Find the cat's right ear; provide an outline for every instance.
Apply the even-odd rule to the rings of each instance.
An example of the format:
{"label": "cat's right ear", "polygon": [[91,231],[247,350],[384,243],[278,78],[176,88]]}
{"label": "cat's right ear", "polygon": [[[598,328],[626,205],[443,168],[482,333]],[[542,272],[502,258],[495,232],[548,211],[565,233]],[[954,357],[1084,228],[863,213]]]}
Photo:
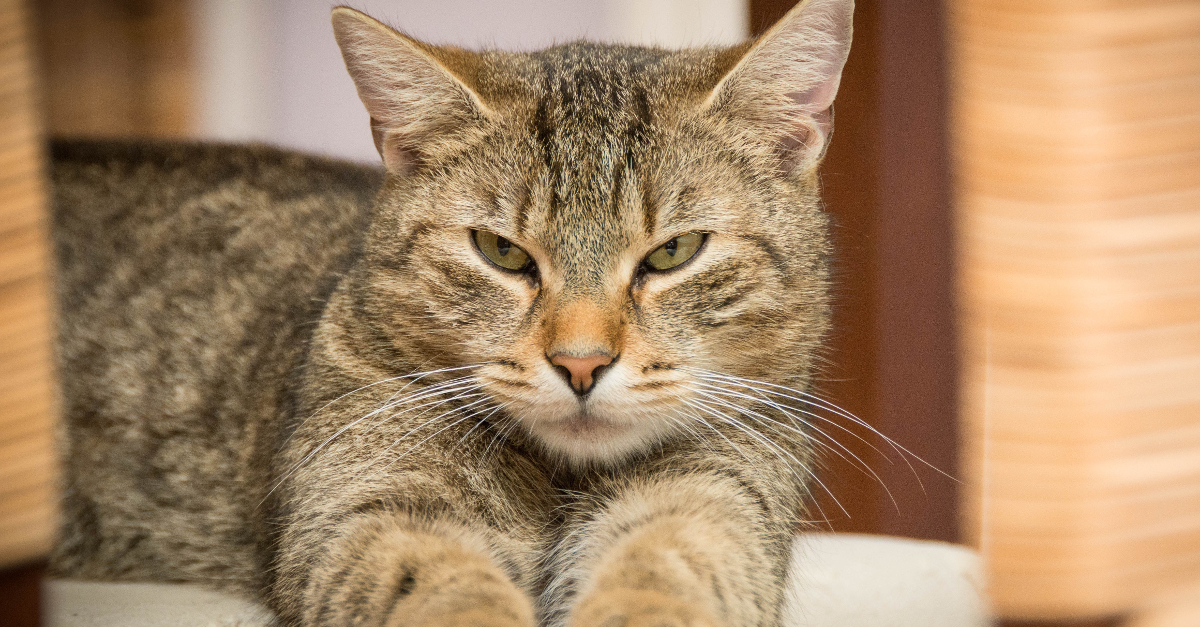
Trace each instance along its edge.
{"label": "cat's right ear", "polygon": [[331,16],[334,33],[350,75],[369,114],[375,143],[388,170],[398,174],[406,174],[421,162],[427,151],[437,146],[452,143],[454,134],[481,122],[491,114],[475,92],[434,57],[432,48],[400,33],[363,13],[347,7],[335,7]]}

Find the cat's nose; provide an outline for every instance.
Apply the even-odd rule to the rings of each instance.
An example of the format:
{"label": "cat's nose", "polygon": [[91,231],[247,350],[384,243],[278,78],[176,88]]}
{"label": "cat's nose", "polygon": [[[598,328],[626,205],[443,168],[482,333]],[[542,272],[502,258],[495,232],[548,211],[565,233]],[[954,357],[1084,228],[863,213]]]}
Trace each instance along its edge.
{"label": "cat's nose", "polygon": [[596,381],[606,368],[614,361],[614,357],[600,353],[591,354],[580,357],[560,353],[549,357],[550,362],[568,382],[572,389],[580,396],[586,395],[594,386]]}

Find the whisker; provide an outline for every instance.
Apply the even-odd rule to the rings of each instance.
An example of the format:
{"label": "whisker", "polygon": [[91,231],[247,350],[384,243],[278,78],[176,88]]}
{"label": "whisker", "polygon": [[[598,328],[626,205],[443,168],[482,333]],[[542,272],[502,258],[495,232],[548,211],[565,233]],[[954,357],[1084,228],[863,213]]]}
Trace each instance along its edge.
{"label": "whisker", "polygon": [[[472,417],[469,413],[444,426],[415,444],[366,479],[368,481],[382,473],[420,446],[426,442],[456,425]],[[485,395],[483,397],[465,405],[453,408],[434,418],[427,421],[417,428],[408,432],[402,436],[380,454],[375,459],[390,452],[400,442],[420,429],[439,420],[444,417],[464,410],[474,405],[487,402],[491,399]],[[370,463],[374,465],[374,460]]]}
{"label": "whisker", "polygon": [[[519,425],[519,420],[513,419],[508,424],[497,426],[495,435],[481,454],[481,460],[486,460],[489,452],[496,443],[504,441],[508,435],[517,429]],[[499,448],[496,448],[496,454],[499,454]]]}
{"label": "whisker", "polygon": [[365,385],[345,393],[328,402],[313,412],[306,420],[310,419],[344,398],[378,385],[389,382],[409,378],[413,378],[410,384],[430,375],[476,368],[484,364],[484,363],[456,367],[452,367],[421,372],[416,372],[380,380],[370,384]]}
{"label": "whisker", "polygon": [[[300,460],[294,466],[289,472],[298,468],[309,461],[336,438],[368,418],[381,414],[397,406],[396,402],[389,402],[344,425],[327,438]],[[418,393],[405,398],[403,402],[409,402],[454,391],[472,385],[463,383],[470,378],[464,378],[452,384],[447,383],[432,387],[442,389],[423,389]],[[373,429],[387,420],[372,426]],[[425,405],[419,405],[411,409],[419,408]]]}
{"label": "whisker", "polygon": [[715,451],[708,442],[700,433],[684,420],[685,416],[674,415],[666,417],[671,421],[671,423],[681,430],[685,435],[710,452],[715,453]]}
{"label": "whisker", "polygon": [[[468,406],[487,401],[487,395],[482,393],[473,393],[470,389],[459,393],[452,397],[425,404],[428,408],[408,420],[414,420],[446,404],[456,400],[477,399],[465,406],[458,406],[425,420],[415,427],[410,428],[387,447],[377,453],[366,465],[368,467],[373,466],[390,452],[401,442],[428,426],[436,423],[447,416],[459,411]],[[416,408],[411,408],[387,417],[380,425],[397,416],[401,415]]]}
{"label": "whisker", "polygon": [[[738,447],[734,444],[722,433],[701,416],[693,412],[689,412],[690,416],[721,437],[727,442],[745,459],[749,462],[753,463],[747,455]],[[829,490],[815,475],[810,472],[810,476],[816,481],[837,504],[838,501]],[[830,519],[818,500],[813,499],[812,502],[817,508],[823,518],[827,521]],[[691,404],[686,401],[684,402],[690,405]],[[701,410],[706,411],[702,407]]]}
{"label": "whisker", "polygon": [[[864,460],[831,435],[805,419],[793,414],[788,410],[793,408],[776,403],[770,399],[755,397],[731,390],[705,384],[699,384],[712,391],[711,394],[726,395],[749,400],[753,402],[759,403],[776,410],[828,439],[828,444],[813,437],[812,441],[825,447],[853,466],[875,478],[887,490],[882,480],[870,467]],[[754,412],[756,417],[807,437],[809,434],[798,428],[791,426],[760,413]],[[834,426],[841,428],[859,439],[882,456],[882,452],[855,434],[834,423],[830,423]],[[850,456],[857,464],[835,449],[830,444],[836,447]],[[752,410],[731,404],[728,405],[748,412]],[[693,390],[711,398],[710,393],[700,390]],[[827,422],[831,422],[819,416],[812,416]],[[806,415],[812,415],[811,413],[798,410]]]}
{"label": "whisker", "polygon": [[[763,414],[737,405],[700,390],[695,390],[699,393],[727,408],[737,411],[741,414],[765,425],[777,434],[786,435],[771,425],[776,424],[806,437],[813,443],[823,447],[848,463],[857,470],[872,478],[879,483],[899,513],[900,509],[897,502],[884,480],[858,456],[846,447],[823,431],[801,419],[794,418],[826,437],[830,442],[849,454],[853,461],[836,448],[816,438],[808,438],[808,434],[801,430],[775,420]],[[738,394],[737,396],[746,398],[753,401],[762,402],[746,395]]]}
{"label": "whisker", "polygon": [[[309,462],[322,450],[337,438],[360,423],[397,405],[435,395],[447,393],[453,390],[462,389],[458,386],[474,380],[473,376],[461,377],[423,388],[419,392],[395,401],[396,395],[425,376],[477,367],[473,365],[456,368],[448,368],[416,373],[385,379],[344,394],[324,405],[323,408],[327,408],[337,401],[345,398],[350,395],[381,383],[414,377],[399,390],[390,395],[388,400],[378,408],[367,413],[341,427],[283,473],[259,503],[259,507],[292,475],[305,464]],[[304,420],[307,421],[319,414],[319,410]],[[386,420],[371,426],[368,432]]]}
{"label": "whisker", "polygon": [[[736,394],[740,396],[772,407],[786,414],[793,419],[822,433],[832,441],[837,441],[833,437],[821,430],[811,423],[792,414],[794,412],[822,421],[845,432],[873,450],[889,463],[894,463],[891,458],[886,455],[877,447],[857,433],[829,418],[816,413],[776,402],[765,396],[765,393],[755,390],[758,396],[753,396],[718,386],[704,383],[700,383],[699,385],[716,390],[721,390],[730,394]],[[754,389],[744,384],[734,384],[740,387]]]}
{"label": "whisker", "polygon": [[506,402],[498,405],[489,413],[481,419],[467,431],[451,449],[451,451],[466,442],[467,438],[480,426],[488,422],[492,416],[510,405],[511,403]]}
{"label": "whisker", "polygon": [[[690,416],[701,424],[715,433],[725,441],[731,447],[749,463],[753,463],[750,457],[739,447],[733,442],[723,433],[712,425],[699,414],[691,412]],[[685,404],[694,409],[698,409],[702,411],[707,411],[706,409],[694,404],[691,400],[683,399]]]}
{"label": "whisker", "polygon": [[788,455],[795,463],[796,467],[803,468],[809,477],[821,486],[847,518],[852,518],[850,514],[822,481],[809,469],[807,464],[802,463],[793,455],[759,434],[754,430],[749,428],[739,421],[728,416],[722,412],[709,407],[702,401],[692,399],[687,403],[691,404],[695,403],[713,415],[722,418],[726,423],[731,425],[764,444],[777,458],[799,478],[797,471],[787,463],[787,460],[782,457],[781,453]]}
{"label": "whisker", "polygon": [[[388,404],[372,411],[367,415],[380,415],[403,405],[419,400],[424,400],[431,397],[435,399],[388,414],[367,429],[366,434],[399,416],[423,408],[427,409],[411,417],[410,420],[418,418],[434,408],[448,402],[462,398],[462,394],[469,394],[484,387],[477,381],[455,383],[438,390],[424,390],[409,397]],[[455,396],[447,398],[437,398],[454,392]]]}
{"label": "whisker", "polygon": [[[743,378],[700,369],[685,368],[698,376],[711,380],[720,379],[749,389],[790,399],[829,411],[869,430],[886,442],[908,465],[919,482],[919,476],[908,462],[906,455],[918,461],[938,473],[956,482],[959,480],[921,457],[853,414],[832,403],[816,395],[773,383]],[[803,411],[796,408],[790,408],[796,411]]]}

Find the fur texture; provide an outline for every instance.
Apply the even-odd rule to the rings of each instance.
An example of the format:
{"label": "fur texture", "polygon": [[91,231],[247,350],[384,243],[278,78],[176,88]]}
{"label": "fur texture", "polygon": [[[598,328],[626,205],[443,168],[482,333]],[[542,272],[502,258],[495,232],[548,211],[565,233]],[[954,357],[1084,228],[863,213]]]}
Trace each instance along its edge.
{"label": "fur texture", "polygon": [[[670,51],[579,42],[532,53],[474,52],[424,45],[347,8],[334,10],[334,29],[371,120],[386,172],[255,147],[61,144],[54,148],[55,213],[62,319],[60,350],[67,408],[65,523],[52,568],[59,577],[201,582],[265,599],[289,625],[697,626],[777,624],[791,536],[802,514],[817,441],[811,420],[824,406],[806,393],[828,324],[826,216],[820,211],[816,169],[828,136],[830,107],[849,40],[850,2],[809,0],[757,42],[729,49]],[[687,232],[705,235],[700,251],[670,270],[653,270],[645,258]],[[497,234],[532,260],[516,272],[494,264],[474,242],[478,230]],[[572,388],[563,358],[602,360],[586,393]]]}

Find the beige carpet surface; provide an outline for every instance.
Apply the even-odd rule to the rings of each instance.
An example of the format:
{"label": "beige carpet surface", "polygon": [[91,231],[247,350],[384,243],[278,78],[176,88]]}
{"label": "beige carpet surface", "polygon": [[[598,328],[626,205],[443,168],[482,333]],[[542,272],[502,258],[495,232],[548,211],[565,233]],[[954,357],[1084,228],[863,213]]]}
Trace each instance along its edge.
{"label": "beige carpet surface", "polygon": [[[969,549],[955,545],[876,536],[819,533],[798,536],[793,551],[792,585],[785,613],[784,627],[983,627],[989,624],[984,597],[982,570],[978,556]],[[92,582],[56,579],[45,583],[44,627],[266,627],[274,624],[271,613],[255,602],[190,585]]]}

